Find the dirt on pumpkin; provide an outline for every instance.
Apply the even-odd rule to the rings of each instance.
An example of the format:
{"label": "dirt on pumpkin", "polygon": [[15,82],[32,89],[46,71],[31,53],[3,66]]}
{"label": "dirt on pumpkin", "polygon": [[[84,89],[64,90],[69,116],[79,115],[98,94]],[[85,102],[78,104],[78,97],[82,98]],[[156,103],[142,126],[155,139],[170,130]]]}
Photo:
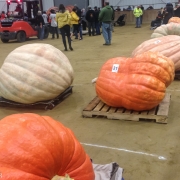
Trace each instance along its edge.
{"label": "dirt on pumpkin", "polygon": [[[125,180],[135,180],[139,179],[150,180],[160,180],[179,179],[180,173],[179,139],[180,115],[179,107],[180,97],[180,81],[175,80],[168,88],[166,92],[171,93],[171,100],[169,112],[168,124],[166,125],[153,122],[136,122],[116,120],[109,120],[105,118],[82,118],[82,109],[96,96],[94,85],[92,85],[91,80],[98,76],[99,71],[104,62],[110,58],[120,56],[124,56],[129,57],[134,49],[142,42],[149,39],[153,31],[149,30],[149,24],[145,24],[140,28],[134,28],[134,25],[127,25],[123,27],[116,26],[113,33],[112,46],[103,46],[104,41],[102,35],[90,37],[87,35],[83,37],[83,40],[73,40],[72,45],[75,51],[70,51],[64,52],[69,59],[74,69],[73,93],[66,99],[52,110],[47,111],[43,110],[22,109],[14,108],[0,108],[0,119],[14,113],[35,113],[49,116],[61,122],[66,126],[72,129],[78,139],[83,145],[86,151],[96,164],[105,164],[113,162],[117,162],[124,170],[123,177],[124,175]],[[0,56],[0,65],[2,65],[4,60],[9,53],[17,47],[29,43],[48,43],[62,50],[64,49],[61,38],[52,40],[50,35],[48,39],[40,41],[35,38],[30,39],[24,43],[11,42],[4,44],[0,41],[0,47],[1,51]]]}

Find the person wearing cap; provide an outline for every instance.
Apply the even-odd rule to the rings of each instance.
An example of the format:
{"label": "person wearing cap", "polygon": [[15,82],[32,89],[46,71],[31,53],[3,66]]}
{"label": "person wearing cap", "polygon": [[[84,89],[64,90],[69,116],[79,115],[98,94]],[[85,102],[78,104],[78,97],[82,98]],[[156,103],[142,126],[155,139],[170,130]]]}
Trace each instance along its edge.
{"label": "person wearing cap", "polygon": [[100,11],[99,17],[99,21],[102,22],[102,32],[105,42],[103,45],[111,45],[112,34],[111,21],[112,23],[113,12],[112,8],[109,6],[109,2],[105,2],[105,7],[101,9],[103,10]]}
{"label": "person wearing cap", "polygon": [[134,10],[133,13],[136,19],[136,27],[134,28],[140,28],[141,26],[141,16],[143,13],[141,8],[139,7],[141,6],[137,6]]}
{"label": "person wearing cap", "polygon": [[176,9],[174,11],[174,15],[175,17],[179,17],[180,19],[180,4],[177,4]]}
{"label": "person wearing cap", "polygon": [[88,30],[89,36],[93,35],[94,37],[95,33],[95,14],[94,10],[92,10],[90,6],[88,6],[88,10],[86,14],[86,17],[85,17],[88,23]]}
{"label": "person wearing cap", "polygon": [[100,30],[100,26],[99,21],[98,17],[99,19],[99,13],[100,13],[97,8],[97,6],[94,7],[95,19],[95,23],[96,35],[101,35]]}

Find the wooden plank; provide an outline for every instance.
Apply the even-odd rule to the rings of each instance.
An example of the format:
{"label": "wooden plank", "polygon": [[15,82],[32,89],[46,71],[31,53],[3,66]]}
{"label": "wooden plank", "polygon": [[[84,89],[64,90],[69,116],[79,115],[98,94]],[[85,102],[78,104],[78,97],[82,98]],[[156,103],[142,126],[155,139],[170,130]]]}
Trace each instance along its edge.
{"label": "wooden plank", "polygon": [[115,112],[117,108],[113,107],[111,107],[108,112],[109,113],[114,113]]}
{"label": "wooden plank", "polygon": [[104,105],[104,104],[101,100],[94,109],[94,111],[100,111]]}
{"label": "wooden plank", "polygon": [[126,108],[118,108],[116,112],[118,113],[122,113],[125,109]]}
{"label": "wooden plank", "polygon": [[100,110],[103,112],[107,112],[110,107],[109,106],[105,104],[103,108]]}
{"label": "wooden plank", "polygon": [[89,111],[93,110],[96,105],[100,102],[100,99],[97,97],[95,97],[88,105],[84,110],[85,111]]}
{"label": "wooden plank", "polygon": [[150,110],[149,109],[148,115],[155,115],[156,111],[157,111],[157,107],[154,108]]}
{"label": "wooden plank", "polygon": [[133,115],[137,115],[140,114],[140,111],[133,111],[132,113]]}
{"label": "wooden plank", "polygon": [[157,115],[162,115],[160,116],[164,115],[162,116],[168,116],[169,109],[170,103],[171,94],[170,93],[166,93],[166,95],[162,102],[159,104],[159,108],[158,109]]}
{"label": "wooden plank", "polygon": [[[83,111],[83,116],[88,117],[99,116],[103,116],[109,119],[127,120],[130,121],[137,121],[145,119],[146,120],[154,120],[158,123],[167,123],[168,118],[168,114],[170,102],[170,98],[171,96],[168,92],[165,96],[165,97],[161,103],[156,107],[148,111],[136,111],[128,110],[124,108],[117,108],[111,107],[105,104],[101,101],[100,100],[98,104],[96,103],[94,103],[94,108],[91,109],[93,110],[87,111]],[[155,114],[157,110],[158,110],[157,116],[156,114]],[[157,109],[158,108],[160,109]]]}
{"label": "wooden plank", "polygon": [[132,110],[127,110],[127,108],[124,112],[124,114],[131,114]]}
{"label": "wooden plank", "polygon": [[141,113],[139,114],[143,115],[147,115],[148,113],[148,111],[141,111]]}

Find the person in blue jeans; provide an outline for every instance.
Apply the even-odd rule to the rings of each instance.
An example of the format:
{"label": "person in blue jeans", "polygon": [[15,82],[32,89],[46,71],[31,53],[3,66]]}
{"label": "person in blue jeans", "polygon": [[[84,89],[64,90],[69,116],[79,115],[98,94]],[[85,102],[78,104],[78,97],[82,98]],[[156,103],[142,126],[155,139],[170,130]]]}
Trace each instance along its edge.
{"label": "person in blue jeans", "polygon": [[143,13],[141,8],[139,7],[141,6],[137,6],[134,10],[133,13],[136,19],[136,27],[134,28],[140,28],[141,26],[141,17]]}
{"label": "person in blue jeans", "polygon": [[112,32],[111,23],[113,15],[113,11],[111,7],[109,6],[109,2],[105,2],[105,6],[100,12],[99,17],[99,21],[102,22],[102,32],[105,42],[103,45],[111,45],[112,36]]}
{"label": "person in blue jeans", "polygon": [[100,11],[98,11],[97,6],[94,7],[95,17],[95,23],[96,35],[101,35],[100,31],[100,27],[99,18],[98,20]]}
{"label": "person in blue jeans", "polygon": [[44,20],[42,16],[42,12],[40,11],[38,11],[38,15],[36,17],[36,24],[38,27],[38,38],[41,40],[45,39],[44,38],[44,31],[45,25]]}

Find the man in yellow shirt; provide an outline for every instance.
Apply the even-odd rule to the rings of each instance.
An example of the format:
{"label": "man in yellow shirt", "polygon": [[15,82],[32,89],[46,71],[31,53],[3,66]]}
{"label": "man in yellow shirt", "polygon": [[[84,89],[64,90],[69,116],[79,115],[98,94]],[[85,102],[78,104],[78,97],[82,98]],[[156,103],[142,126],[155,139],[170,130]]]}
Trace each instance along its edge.
{"label": "man in yellow shirt", "polygon": [[141,16],[143,13],[140,7],[141,6],[137,6],[134,10],[133,13],[136,19],[136,28],[140,28],[141,26]]}

